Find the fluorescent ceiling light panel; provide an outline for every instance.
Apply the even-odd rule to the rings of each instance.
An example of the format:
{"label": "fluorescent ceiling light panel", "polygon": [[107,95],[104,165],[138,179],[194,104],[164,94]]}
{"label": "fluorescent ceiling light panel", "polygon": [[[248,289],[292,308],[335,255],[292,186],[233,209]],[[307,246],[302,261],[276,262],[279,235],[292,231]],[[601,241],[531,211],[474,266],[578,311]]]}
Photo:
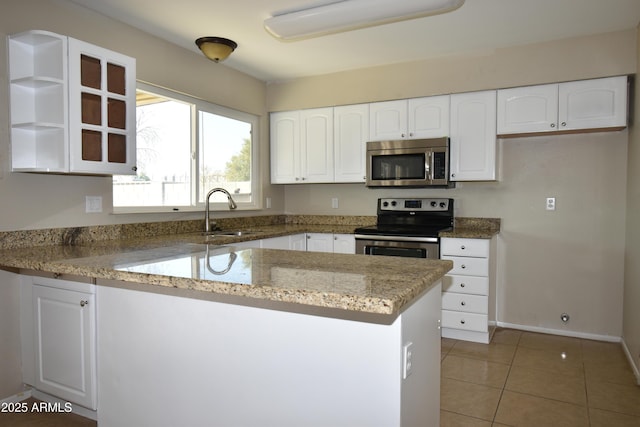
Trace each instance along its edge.
{"label": "fluorescent ceiling light panel", "polygon": [[449,12],[461,7],[465,0],[345,0],[306,9],[276,15],[264,21],[265,29],[275,37],[285,40],[311,37],[393,22]]}

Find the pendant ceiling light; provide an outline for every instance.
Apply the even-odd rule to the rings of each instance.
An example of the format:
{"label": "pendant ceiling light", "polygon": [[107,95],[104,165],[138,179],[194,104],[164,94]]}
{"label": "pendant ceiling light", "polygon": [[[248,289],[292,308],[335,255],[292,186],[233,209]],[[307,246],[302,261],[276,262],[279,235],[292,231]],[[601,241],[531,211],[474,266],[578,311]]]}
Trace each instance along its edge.
{"label": "pendant ceiling light", "polygon": [[225,60],[237,47],[237,43],[229,39],[218,37],[200,37],[195,42],[196,44],[204,54],[208,58],[217,63]]}
{"label": "pendant ceiling light", "polygon": [[449,12],[461,7],[465,0],[344,0],[302,10],[298,10],[277,14],[265,20],[264,25],[267,31],[275,37],[285,40],[306,38],[371,26]]}

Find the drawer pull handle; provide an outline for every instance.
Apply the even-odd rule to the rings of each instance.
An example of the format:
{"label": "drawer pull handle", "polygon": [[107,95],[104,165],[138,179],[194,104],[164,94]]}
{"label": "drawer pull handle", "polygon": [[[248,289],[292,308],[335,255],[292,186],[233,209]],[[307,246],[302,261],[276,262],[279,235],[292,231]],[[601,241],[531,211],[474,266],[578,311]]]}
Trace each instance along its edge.
{"label": "drawer pull handle", "polygon": [[465,283],[461,283],[460,286],[462,288],[464,288],[466,286]]}
{"label": "drawer pull handle", "polygon": [[466,323],[464,319],[459,322],[464,325]]}
{"label": "drawer pull handle", "polygon": [[463,300],[461,303],[462,306],[465,306],[466,304],[465,300],[464,302]]}

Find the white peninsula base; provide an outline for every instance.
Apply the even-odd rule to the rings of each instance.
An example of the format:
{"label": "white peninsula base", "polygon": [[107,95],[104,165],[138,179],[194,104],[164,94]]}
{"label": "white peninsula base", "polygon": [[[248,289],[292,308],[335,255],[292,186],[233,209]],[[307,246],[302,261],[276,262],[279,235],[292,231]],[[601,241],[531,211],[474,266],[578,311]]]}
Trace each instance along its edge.
{"label": "white peninsula base", "polygon": [[141,426],[205,426],[350,427],[439,426],[440,396],[440,338],[441,286],[439,281],[388,325],[310,315],[179,297],[103,285],[97,287],[98,315],[98,422],[101,427],[130,425]]}

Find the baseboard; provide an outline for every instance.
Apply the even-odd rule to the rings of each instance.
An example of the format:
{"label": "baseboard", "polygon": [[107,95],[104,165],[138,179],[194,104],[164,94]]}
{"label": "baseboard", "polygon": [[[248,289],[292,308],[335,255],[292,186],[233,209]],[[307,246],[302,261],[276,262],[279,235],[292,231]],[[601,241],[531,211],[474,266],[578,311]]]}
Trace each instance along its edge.
{"label": "baseboard", "polygon": [[640,385],[640,370],[638,366],[636,365],[633,357],[623,337],[622,340],[622,345],[623,349],[632,369],[636,378],[636,381],[637,385]]}
{"label": "baseboard", "polygon": [[551,329],[547,328],[515,324],[503,322],[495,322],[498,327],[541,333],[587,339],[599,341],[614,342],[618,343],[621,342],[621,337],[617,336],[604,335],[584,333],[572,331]]}
{"label": "baseboard", "polygon": [[32,389],[28,389],[24,391],[0,400],[0,404],[5,403],[17,403],[30,398],[32,397]]}

